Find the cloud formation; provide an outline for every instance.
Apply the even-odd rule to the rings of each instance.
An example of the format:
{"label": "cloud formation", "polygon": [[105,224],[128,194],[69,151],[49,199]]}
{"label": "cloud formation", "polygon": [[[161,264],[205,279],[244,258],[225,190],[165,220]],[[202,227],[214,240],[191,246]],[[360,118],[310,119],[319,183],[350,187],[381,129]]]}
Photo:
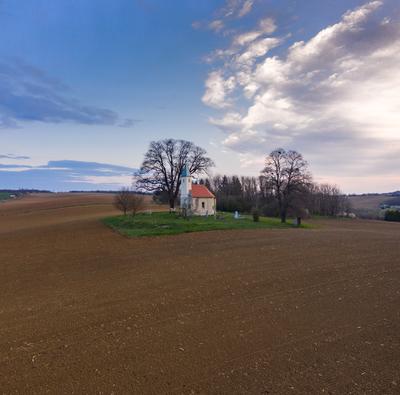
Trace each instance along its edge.
{"label": "cloud formation", "polygon": [[400,21],[381,16],[383,1],[371,1],[356,9],[347,11],[338,22],[322,30],[309,40],[295,42],[289,45],[284,56],[270,55],[272,49],[287,42],[288,38],[265,37],[256,30],[236,36],[228,49],[218,52],[223,62],[219,69],[211,72],[206,81],[206,90],[203,100],[205,104],[225,110],[221,117],[215,117],[209,120],[226,134],[223,144],[240,153],[244,165],[257,164],[264,155],[277,146],[297,149],[304,153],[323,175],[350,176],[383,172],[393,174],[393,169],[400,164],[400,95]]}
{"label": "cloud formation", "polygon": [[216,33],[227,33],[226,28],[229,21],[240,19],[244,17],[249,14],[252,10],[255,2],[255,0],[226,0],[223,6],[215,12],[215,16],[211,21],[205,22],[196,21],[192,23],[192,27],[196,29],[204,27],[209,30],[213,31]]}
{"label": "cloud formation", "polygon": [[0,154],[0,159],[4,159],[19,160],[23,160],[30,159],[30,157],[28,156],[22,156],[11,154]]}
{"label": "cloud formation", "polygon": [[30,189],[43,189],[55,191],[84,190],[116,190],[124,186],[130,186],[132,182],[132,177],[137,169],[109,164],[68,160],[62,160],[58,161],[50,161],[45,165],[34,166],[23,164],[0,164],[0,183],[2,188],[13,189],[23,188]]}
{"label": "cloud formation", "polygon": [[202,99],[203,103],[210,106],[217,108],[223,108],[231,106],[231,101],[227,98],[229,94],[235,87],[235,79],[232,75],[230,78],[224,79],[222,71],[212,71],[209,75],[205,83],[206,87],[206,91]]}
{"label": "cloud formation", "polygon": [[132,119],[128,118],[121,121],[118,125],[120,127],[124,128],[128,128],[136,126],[139,123],[144,121],[140,119]]}
{"label": "cloud formation", "polygon": [[226,0],[224,6],[217,12],[225,18],[241,18],[248,14],[251,11],[254,4],[254,0]]}
{"label": "cloud formation", "polygon": [[242,46],[248,44],[252,42],[264,34],[269,34],[274,33],[277,27],[273,18],[268,17],[261,20],[257,29],[237,35],[233,41],[233,47],[238,46]]}
{"label": "cloud formation", "polygon": [[203,59],[207,62],[211,63],[218,60],[224,62],[224,67],[218,70],[210,72],[205,83],[206,90],[202,98],[203,103],[212,107],[221,109],[231,107],[233,102],[229,95],[234,91],[237,86],[242,85],[248,80],[248,75],[257,59],[264,56],[272,49],[278,46],[282,40],[276,37],[269,37],[276,29],[275,21],[268,17],[260,21],[257,29],[243,33],[238,34],[233,37],[230,47],[227,49],[215,51]]}
{"label": "cloud formation", "polygon": [[69,89],[60,81],[49,76],[43,71],[26,63],[19,59],[7,60],[0,60],[0,128],[17,128],[20,122],[33,121],[52,123],[71,122],[90,125],[119,125],[126,128],[132,126],[132,120],[121,120],[118,114],[111,110],[83,104],[69,95]]}

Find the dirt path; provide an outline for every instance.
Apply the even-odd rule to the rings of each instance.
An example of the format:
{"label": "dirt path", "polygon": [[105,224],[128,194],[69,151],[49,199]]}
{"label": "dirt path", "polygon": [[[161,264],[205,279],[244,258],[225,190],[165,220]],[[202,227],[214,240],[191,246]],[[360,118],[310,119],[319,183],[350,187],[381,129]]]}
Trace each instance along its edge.
{"label": "dirt path", "polygon": [[97,219],[113,213],[110,195],[38,196],[0,205],[0,393],[46,393],[162,394],[199,393],[224,394],[312,394],[316,393],[347,394],[398,394],[400,389],[400,224],[354,221],[326,221],[313,230],[271,230],[211,232],[147,239],[126,239],[104,227]]}

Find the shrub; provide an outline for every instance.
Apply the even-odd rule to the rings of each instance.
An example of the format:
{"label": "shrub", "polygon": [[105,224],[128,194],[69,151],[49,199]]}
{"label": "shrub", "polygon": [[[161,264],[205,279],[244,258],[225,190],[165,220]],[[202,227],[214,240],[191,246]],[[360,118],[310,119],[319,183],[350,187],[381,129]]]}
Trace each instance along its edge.
{"label": "shrub", "polygon": [[253,209],[252,214],[254,223],[255,222],[259,222],[260,216],[259,210],[257,209]]}
{"label": "shrub", "polygon": [[131,213],[131,214],[134,218],[135,216],[139,211],[143,210],[145,206],[145,202],[144,197],[143,195],[132,194],[130,195],[129,204],[129,209]]}
{"label": "shrub", "polygon": [[391,221],[400,222],[400,211],[398,210],[387,210],[385,213],[385,218],[383,218],[387,221]]}
{"label": "shrub", "polygon": [[129,188],[123,188],[114,196],[114,207],[121,211],[126,215],[129,211],[133,217],[137,214],[137,212],[144,208],[145,203],[143,195],[134,194]]}
{"label": "shrub", "polygon": [[279,209],[276,201],[274,200],[269,200],[262,208],[262,212],[264,216],[271,217],[278,217],[279,215]]}
{"label": "shrub", "polygon": [[127,211],[129,211],[130,207],[130,203],[131,191],[127,188],[122,188],[114,197],[114,207],[121,211],[126,215]]}

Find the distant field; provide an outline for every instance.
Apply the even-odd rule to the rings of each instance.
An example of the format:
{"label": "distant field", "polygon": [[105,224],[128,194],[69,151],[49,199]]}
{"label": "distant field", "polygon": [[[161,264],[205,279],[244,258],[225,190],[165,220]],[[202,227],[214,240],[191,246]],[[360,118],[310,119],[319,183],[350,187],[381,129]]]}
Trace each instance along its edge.
{"label": "distant field", "polygon": [[389,201],[397,198],[394,198],[389,195],[362,195],[358,196],[350,196],[349,198],[353,208],[358,209],[364,209],[375,210],[379,209],[380,205],[387,201]]}
{"label": "distant field", "polygon": [[[132,238],[124,237],[103,224],[102,219],[120,214],[112,207],[112,194],[31,194],[18,199],[11,199],[0,205],[0,391],[6,394],[280,394],[399,394],[400,380],[400,292],[400,224],[380,221],[321,219],[311,221],[312,229],[244,229],[191,233],[161,237]],[[148,196],[146,206],[154,212],[166,208],[154,205]]]}
{"label": "distant field", "polygon": [[359,217],[379,218],[383,218],[384,211],[380,209],[380,204],[391,204],[395,205],[400,204],[400,198],[382,194],[383,195],[367,195],[351,196],[349,197],[353,210]]}

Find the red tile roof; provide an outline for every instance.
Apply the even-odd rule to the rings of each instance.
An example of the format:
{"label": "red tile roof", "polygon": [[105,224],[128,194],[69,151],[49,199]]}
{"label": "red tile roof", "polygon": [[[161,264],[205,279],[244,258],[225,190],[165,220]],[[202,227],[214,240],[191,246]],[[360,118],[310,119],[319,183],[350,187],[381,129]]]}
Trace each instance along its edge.
{"label": "red tile roof", "polygon": [[209,190],[206,186],[198,184],[192,184],[192,197],[195,198],[215,198],[215,197]]}

